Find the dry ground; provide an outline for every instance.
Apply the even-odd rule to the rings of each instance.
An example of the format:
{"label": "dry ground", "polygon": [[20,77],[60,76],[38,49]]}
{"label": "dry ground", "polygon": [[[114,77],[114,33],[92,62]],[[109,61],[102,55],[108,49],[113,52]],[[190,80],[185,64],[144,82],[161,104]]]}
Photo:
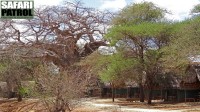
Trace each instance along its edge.
{"label": "dry ground", "polygon": [[[81,106],[77,107],[73,112],[200,112],[200,102],[196,102],[176,103],[171,103],[173,102],[167,103],[155,102],[151,105],[147,105],[146,103],[134,102],[128,102],[123,100],[125,99],[116,99],[116,101],[114,103],[110,100],[112,99],[108,99],[90,98],[92,99],[83,100]],[[44,107],[39,100],[33,99],[26,99],[21,102],[17,102],[16,99],[9,99],[11,100],[5,99],[0,99],[0,112],[45,112],[47,111]]]}
{"label": "dry ground", "polygon": [[116,99],[114,103],[110,100],[112,99],[93,99],[93,100],[86,102],[85,101],[85,106],[81,108],[77,109],[77,111],[82,111],[87,112],[90,110],[91,110],[90,112],[102,111],[106,112],[104,111],[111,112],[109,111],[118,112],[154,112],[200,112],[200,102],[193,102],[175,103],[171,102],[165,103],[161,101],[157,101],[155,102],[151,105],[149,105],[145,102],[146,103],[136,102],[128,102],[123,99]]}

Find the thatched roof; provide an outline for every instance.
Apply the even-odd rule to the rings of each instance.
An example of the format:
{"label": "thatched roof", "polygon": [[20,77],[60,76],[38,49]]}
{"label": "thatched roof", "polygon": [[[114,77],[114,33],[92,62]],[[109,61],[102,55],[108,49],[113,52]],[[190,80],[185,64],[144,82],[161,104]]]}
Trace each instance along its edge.
{"label": "thatched roof", "polygon": [[[134,87],[139,87],[139,84],[137,82],[133,81],[126,81],[126,82],[120,85],[117,85],[117,88],[121,88]],[[104,82],[103,84],[102,82],[102,87],[105,88],[111,88],[111,83],[108,83]]]}
{"label": "thatched roof", "polygon": [[[186,71],[188,73],[186,73],[187,75],[181,78],[181,77],[176,75],[172,73],[169,73],[164,76],[163,78],[162,74],[160,78],[159,77],[157,78],[158,84],[156,85],[155,86],[156,89],[162,88],[169,89],[175,88],[180,89],[196,89],[200,88],[200,63],[194,63],[196,64],[191,64]],[[120,86],[125,88],[128,87],[139,87],[139,84],[135,81],[126,81],[124,85]],[[110,88],[111,86],[111,84],[109,83],[102,83],[102,86],[100,87],[106,88]]]}
{"label": "thatched roof", "polygon": [[133,81],[129,81],[125,82],[125,85],[128,87],[139,87],[139,84],[137,82]]}
{"label": "thatched roof", "polygon": [[200,65],[198,64],[195,64],[188,66],[188,68],[186,72],[186,77],[185,75],[182,81],[185,83],[192,83],[199,82],[200,80]]}
{"label": "thatched roof", "polygon": [[195,62],[188,66],[188,68],[186,72],[186,75],[183,79],[180,84],[180,89],[190,90],[199,89],[200,87],[200,63]]}

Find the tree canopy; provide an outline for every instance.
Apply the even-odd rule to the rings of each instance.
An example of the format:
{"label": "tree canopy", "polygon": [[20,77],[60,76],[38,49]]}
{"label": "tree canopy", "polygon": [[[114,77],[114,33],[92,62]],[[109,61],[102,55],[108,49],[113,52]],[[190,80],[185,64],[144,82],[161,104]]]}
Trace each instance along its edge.
{"label": "tree canopy", "polygon": [[167,11],[166,10],[161,8],[157,6],[151,2],[144,2],[142,3],[134,3],[122,9],[112,21],[112,23],[116,25],[125,24],[135,24],[143,22],[157,22],[161,20],[164,16]]}
{"label": "tree canopy", "polygon": [[195,5],[193,9],[192,8],[191,13],[200,13],[200,4],[196,4],[198,5]]}

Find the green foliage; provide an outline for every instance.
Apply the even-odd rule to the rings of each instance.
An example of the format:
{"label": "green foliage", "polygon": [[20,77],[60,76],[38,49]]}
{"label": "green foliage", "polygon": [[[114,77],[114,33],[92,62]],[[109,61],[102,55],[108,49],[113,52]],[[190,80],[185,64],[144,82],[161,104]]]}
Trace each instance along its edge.
{"label": "green foliage", "polygon": [[41,63],[41,62],[37,60],[25,60],[22,64],[22,66],[28,68],[26,69],[32,70],[36,67],[42,64]]}
{"label": "green foliage", "polygon": [[200,53],[200,43],[199,45],[200,39],[200,17],[197,17],[181,22],[173,24],[174,28],[173,37],[171,40],[170,45],[162,49],[165,55],[165,57],[163,58],[166,64],[167,68],[172,69],[172,68],[179,71],[184,71],[184,70],[187,66],[189,62],[191,62],[192,61],[188,58],[194,57]]}
{"label": "green foliage", "polygon": [[85,59],[82,63],[87,64],[89,64],[91,67],[91,71],[94,75],[95,74],[99,75],[100,79],[104,82],[110,82],[115,83],[123,82],[124,78],[128,79],[127,78],[129,77],[124,77],[125,75],[129,76],[128,75],[126,71],[130,70],[134,65],[136,65],[137,62],[138,61],[127,57],[126,58],[124,52],[119,52],[115,54],[111,55],[102,55],[97,52],[95,52],[93,53]]}
{"label": "green foliage", "polygon": [[[169,40],[170,34],[172,27],[170,24],[164,23],[159,23],[146,22],[136,25],[125,25],[115,26],[110,29],[109,30],[107,34],[106,33],[106,37],[109,41],[110,39],[111,44],[113,45],[117,42],[122,39],[127,38],[131,39],[136,42],[137,41],[138,41],[143,38],[143,39],[156,38],[160,40],[165,40],[165,41]],[[134,43],[136,44],[138,43]]]}
{"label": "green foliage", "polygon": [[160,60],[162,57],[163,53],[161,51],[157,50],[147,50],[145,53],[144,61],[145,65],[144,63],[145,67],[146,70],[144,71],[152,70],[156,67],[160,66],[158,65],[161,64],[161,60]]}
{"label": "green foliage", "polygon": [[29,94],[30,90],[28,88],[24,87],[20,87],[18,90],[18,93],[24,97]]}
{"label": "green foliage", "polygon": [[17,77],[21,79],[28,80],[30,79],[31,81],[32,77],[33,71],[35,67],[41,64],[42,63],[36,60],[25,60],[21,59],[17,60],[5,59],[1,59],[0,62],[0,70],[1,76],[5,77],[4,78],[3,81],[5,78],[12,77]]}
{"label": "green foliage", "polygon": [[4,63],[0,63],[0,73],[2,73],[6,70],[6,66],[8,66]]}
{"label": "green foliage", "polygon": [[[30,81],[26,81],[28,80],[33,80],[33,72],[35,67],[41,64],[42,63],[36,60],[32,60],[18,59],[15,60],[10,58],[2,58],[0,61],[0,67],[1,81],[3,81],[7,82],[8,88],[7,88],[8,90],[6,91],[13,91],[13,87],[15,91],[16,89],[18,93],[18,94],[22,96],[22,97],[33,96],[33,88],[35,84],[34,82],[30,86]],[[22,81],[25,81],[24,83],[24,85]]]}
{"label": "green foliage", "polygon": [[[169,22],[159,22],[165,15],[166,11],[156,6],[152,3],[148,2],[142,2],[144,3],[129,5],[131,6],[126,7],[121,11],[118,14],[113,20],[113,25],[108,31],[105,37],[112,45],[116,45],[119,41],[123,41],[127,39],[131,40],[134,47],[130,50],[132,50],[132,57],[125,55],[125,52],[129,52],[130,49],[122,48],[123,53],[119,53],[112,55],[108,56],[100,55],[97,53],[94,55],[93,53],[93,62],[95,62],[93,69],[96,73],[100,74],[100,78],[105,82],[109,82],[118,81],[120,78],[125,77],[127,73],[136,76],[140,76],[139,80],[141,81],[144,71],[148,77],[154,76],[159,77],[164,74],[163,70],[166,70],[165,73],[184,74],[179,71],[184,72],[187,66],[190,61],[189,58],[195,56],[200,53],[200,17],[194,17],[191,19],[186,20],[182,22],[177,22],[173,23]],[[157,45],[157,48],[152,48],[148,47],[148,40],[153,40],[151,42]],[[153,78],[145,81],[155,82],[157,78]],[[197,12],[198,6],[196,6],[193,12]]]}
{"label": "green foliage", "polygon": [[200,4],[198,4],[195,6],[194,7],[191,11],[191,13],[199,13],[200,11]]}
{"label": "green foliage", "polygon": [[151,2],[144,2],[142,3],[135,3],[131,5],[126,7],[120,11],[118,15],[113,19],[113,24],[117,25],[122,24],[137,24],[143,22],[156,22],[162,19],[167,11],[161,8],[156,6],[156,5]]}
{"label": "green foliage", "polygon": [[[148,15],[148,11],[146,10],[142,12],[143,15],[138,18],[140,21],[133,19],[129,17],[130,19],[119,25],[118,24],[111,27],[106,35],[106,39],[110,41],[112,46],[113,45],[114,45],[121,40],[123,41],[125,39],[129,39],[133,42],[131,44],[135,47],[131,49],[133,53],[131,57],[125,59],[129,59],[134,60],[134,62],[130,67],[128,73],[132,75],[132,77],[128,77],[140,83],[144,83],[143,78],[145,74],[149,75],[154,74],[158,74],[158,72],[163,72],[158,70],[162,65],[161,60],[163,53],[155,49],[159,49],[164,46],[167,45],[171,38],[171,32],[173,31],[173,27],[170,23],[158,22],[158,20],[160,20],[164,14],[164,10],[158,9],[157,10],[154,6],[155,9],[150,10],[150,15]],[[139,9],[142,8],[147,9],[150,7],[144,6],[145,3],[138,7],[138,11],[134,12],[133,11],[133,16],[136,12],[141,13]],[[149,44],[154,44],[157,46],[151,47],[153,46]],[[128,13],[128,11],[125,13],[124,11],[124,15]],[[128,52],[126,48],[124,51]],[[153,4],[150,3],[152,8]],[[157,15],[152,15],[155,13]]]}
{"label": "green foliage", "polygon": [[124,73],[123,71],[127,70],[133,67],[136,62],[135,60],[129,58],[125,58],[122,53],[116,53],[118,54],[114,54],[109,56],[103,57],[99,63],[98,64],[100,65],[106,63],[107,63],[105,67],[99,72],[100,78],[105,82],[111,82],[116,81],[122,79],[123,81],[123,77]]}
{"label": "green foliage", "polygon": [[[141,84],[147,83],[148,87],[153,86],[153,85],[156,81],[156,77],[158,77],[158,75],[162,75],[162,61],[161,59],[163,55],[162,51],[159,50],[164,46],[168,45],[170,41],[172,36],[172,32],[174,31],[173,25],[169,22],[161,22],[161,20],[166,12],[166,11],[158,7],[151,3],[150,3],[145,2],[141,4],[137,4],[126,8],[122,10],[117,17],[113,20],[115,25],[109,29],[108,33],[106,34],[106,38],[110,41],[112,45],[115,45],[117,42],[127,40],[131,40],[132,47],[131,50],[133,52],[132,57],[127,58],[135,61],[135,63],[130,68],[128,73],[132,75],[132,80],[136,81]],[[125,52],[128,49],[124,49]]]}
{"label": "green foliage", "polygon": [[[125,59],[129,59],[134,60],[134,63],[132,63],[132,66],[130,66],[128,74],[129,73],[135,76],[135,80],[138,80],[140,84],[141,83],[143,78],[143,76],[146,72],[147,75],[156,74],[159,72],[162,72],[160,68],[162,67],[162,63],[161,59],[163,54],[160,50],[162,47],[168,45],[172,35],[171,35],[174,30],[175,33],[173,26],[170,22],[166,23],[161,21],[167,11],[163,9],[158,7],[152,3],[150,2],[145,2],[138,4],[134,4],[125,8],[114,18],[113,22],[114,26],[109,29],[107,34],[106,35],[106,39],[110,41],[112,46],[113,45],[114,45],[121,40],[123,41],[125,39],[130,39],[134,48],[132,48],[132,52],[134,52],[131,57]],[[107,70],[107,72],[112,72],[109,74],[118,73],[113,69],[109,69],[110,71]],[[157,46],[151,47],[153,46],[148,44],[154,44]],[[126,51],[128,49],[124,49],[125,52]],[[107,77],[104,79],[108,79]]]}

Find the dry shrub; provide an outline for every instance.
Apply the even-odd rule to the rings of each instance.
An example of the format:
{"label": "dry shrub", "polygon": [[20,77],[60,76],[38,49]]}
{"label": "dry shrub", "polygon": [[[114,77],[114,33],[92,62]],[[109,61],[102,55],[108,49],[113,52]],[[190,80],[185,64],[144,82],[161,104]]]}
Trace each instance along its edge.
{"label": "dry shrub", "polygon": [[60,112],[71,111],[74,107],[80,103],[80,98],[84,97],[84,93],[87,82],[86,77],[82,71],[76,67],[57,73],[53,73],[49,71],[47,66],[40,66],[35,70],[35,74],[37,85],[37,89],[40,94],[41,98],[42,98],[47,109],[51,112]]}

